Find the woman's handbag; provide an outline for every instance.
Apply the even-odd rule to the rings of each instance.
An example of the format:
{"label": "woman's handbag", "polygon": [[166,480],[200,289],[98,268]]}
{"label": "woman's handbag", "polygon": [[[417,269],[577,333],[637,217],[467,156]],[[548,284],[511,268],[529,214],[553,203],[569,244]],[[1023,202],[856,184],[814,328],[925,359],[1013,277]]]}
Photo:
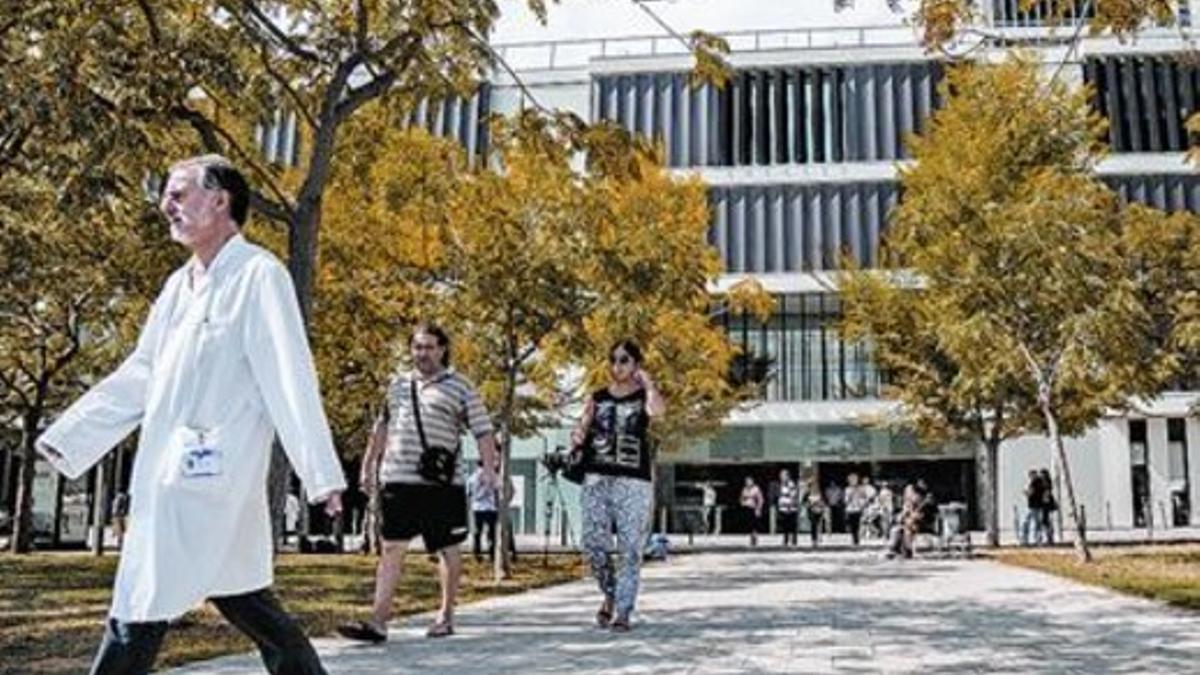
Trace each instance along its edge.
{"label": "woman's handbag", "polygon": [[422,447],[422,452],[418,460],[417,471],[422,478],[438,485],[450,485],[455,477],[458,451],[440,446],[428,446],[421,419],[420,408],[417,392],[417,382],[413,380],[410,388],[414,417]]}
{"label": "woman's handbag", "polygon": [[562,477],[569,482],[576,484],[581,484],[584,480],[587,467],[586,452],[585,450],[589,445],[586,440],[584,444],[573,446],[567,453],[565,459],[565,463],[562,470]]}

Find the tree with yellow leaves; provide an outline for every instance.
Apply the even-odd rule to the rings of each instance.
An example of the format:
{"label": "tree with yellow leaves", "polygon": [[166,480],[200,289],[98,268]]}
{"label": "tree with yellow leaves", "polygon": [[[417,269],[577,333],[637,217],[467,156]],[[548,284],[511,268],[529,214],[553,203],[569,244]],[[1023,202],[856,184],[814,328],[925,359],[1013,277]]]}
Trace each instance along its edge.
{"label": "tree with yellow leaves", "polygon": [[901,171],[905,197],[896,211],[887,241],[892,277],[854,273],[844,278],[846,329],[852,336],[874,340],[878,360],[889,376],[888,394],[900,400],[909,423],[929,435],[940,432],[981,441],[987,447],[989,531],[997,530],[996,455],[1004,438],[1040,431],[1051,441],[1064,482],[1066,501],[1081,558],[1089,558],[1083,514],[1077,504],[1062,437],[1081,434],[1111,410],[1126,408],[1134,397],[1155,395],[1181,364],[1170,345],[1176,336],[1170,306],[1154,306],[1156,296],[1182,307],[1191,295],[1162,264],[1170,261],[1174,244],[1197,241],[1196,219],[1137,208],[1123,213],[1115,196],[1092,173],[1104,124],[1087,104],[1088,93],[1042,77],[1032,60],[1017,58],[998,66],[962,66],[951,71],[946,87],[947,106],[935,114],[928,134],[911,142],[916,164]]}
{"label": "tree with yellow leaves", "polygon": [[78,143],[62,136],[60,130],[36,128],[20,139],[21,151],[9,155],[0,165],[0,428],[19,430],[19,470],[10,549],[21,554],[30,550],[33,535],[32,500],[36,458],[35,441],[46,421],[86,387],[86,382],[97,373],[109,370],[122,358],[160,281],[178,257],[148,200],[124,198],[117,186],[123,175],[95,158],[119,149]]}
{"label": "tree with yellow leaves", "polygon": [[[360,361],[383,376],[395,351],[381,345],[402,340],[408,323],[420,317],[443,323],[455,338],[455,364],[475,381],[495,419],[502,450],[503,485],[507,485],[511,440],[563,422],[562,415],[603,372],[602,356],[618,337],[633,337],[646,346],[647,359],[671,408],[670,423],[658,431],[668,444],[690,434],[714,430],[730,408],[746,398],[748,389],[731,384],[727,376],[737,349],[713,320],[713,311],[770,311],[770,301],[760,289],[741,287],[725,301],[710,296],[709,289],[721,268],[707,240],[709,214],[703,186],[695,180],[674,180],[663,170],[653,150],[612,126],[583,129],[569,116],[553,120],[529,113],[493,124],[498,163],[492,168],[471,170],[457,148],[416,131],[383,133],[361,149],[359,168],[335,179],[342,208],[327,214],[328,252],[345,251],[346,259],[330,263],[328,274],[343,301],[362,293],[356,309],[371,317],[379,349],[366,349]],[[328,365],[350,364],[345,347],[317,344],[318,358]],[[499,546],[496,575],[507,575],[506,547]],[[588,171],[578,171],[572,161],[578,151],[588,152]],[[325,308],[321,302],[314,313],[319,323]],[[362,387],[377,397],[381,386]],[[504,520],[501,536],[511,536]]]}

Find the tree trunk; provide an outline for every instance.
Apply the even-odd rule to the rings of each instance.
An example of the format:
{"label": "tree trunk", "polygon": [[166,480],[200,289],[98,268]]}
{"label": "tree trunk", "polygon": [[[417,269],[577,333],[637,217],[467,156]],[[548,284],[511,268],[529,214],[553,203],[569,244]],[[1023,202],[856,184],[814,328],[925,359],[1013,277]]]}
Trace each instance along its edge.
{"label": "tree trunk", "polygon": [[94,556],[99,557],[103,555],[104,534],[106,521],[105,516],[105,496],[106,490],[105,461],[101,460],[95,467],[95,477],[93,499],[91,552]]}
{"label": "tree trunk", "polygon": [[1086,539],[1086,528],[1077,504],[1064,443],[1059,430],[1056,416],[1050,403],[1043,398],[1041,406],[1047,426],[1047,433],[1055,448],[1061,469],[1061,473],[1066,492],[1067,506],[1076,531],[1075,546],[1080,561],[1086,563],[1092,561],[1090,549]]}
{"label": "tree trunk", "polygon": [[33,537],[33,503],[32,494],[35,475],[36,454],[35,447],[38,419],[28,415],[24,420],[21,439],[21,456],[19,464],[19,475],[10,548],[11,552],[17,554],[31,552]]}
{"label": "tree trunk", "polygon": [[510,460],[512,419],[515,405],[516,372],[514,366],[506,376],[504,399],[500,418],[501,440],[497,445],[499,456],[499,497],[497,507],[497,533],[494,557],[494,580],[497,584],[511,576],[510,542],[512,535],[509,516],[509,504],[512,497]]}
{"label": "tree trunk", "polygon": [[285,530],[285,514],[286,496],[291,476],[291,466],[277,438],[272,445],[272,453],[267,483],[268,501],[271,519],[272,540],[274,550],[278,551],[283,543],[283,537]]}
{"label": "tree trunk", "polygon": [[0,464],[0,508],[10,508],[10,503],[11,499],[10,488],[12,481],[12,472],[15,462],[16,449],[6,447],[3,451],[3,460]]}
{"label": "tree trunk", "polygon": [[[311,323],[311,312],[317,251],[317,241],[320,213],[320,197],[301,200],[293,220],[289,225],[288,258],[288,267],[306,330]],[[290,485],[292,470],[277,438],[273,447],[267,487],[272,527],[273,547],[278,551],[282,544],[285,531],[286,497]],[[307,510],[307,505],[301,503],[302,514]]]}
{"label": "tree trunk", "polygon": [[986,538],[988,546],[995,547],[999,546],[1000,518],[1000,506],[998,472],[998,456],[1000,444],[1000,439],[990,438],[985,441],[985,482],[984,486],[986,510],[985,517]]}
{"label": "tree trunk", "polygon": [[511,577],[512,562],[510,552],[512,548],[511,544],[513,535],[509,515],[509,503],[512,497],[510,481],[509,425],[504,424],[504,441],[497,446],[500,455],[499,488],[499,495],[497,507],[496,543],[494,554],[494,582],[499,583]]}

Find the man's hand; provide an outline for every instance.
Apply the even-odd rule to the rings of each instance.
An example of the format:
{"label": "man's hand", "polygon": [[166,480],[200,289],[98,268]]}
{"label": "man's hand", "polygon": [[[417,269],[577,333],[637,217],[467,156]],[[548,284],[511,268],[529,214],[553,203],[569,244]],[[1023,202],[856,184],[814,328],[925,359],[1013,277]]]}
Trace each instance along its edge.
{"label": "man's hand", "polygon": [[325,513],[331,518],[336,517],[342,513],[342,505],[341,492],[339,491],[330,494],[324,501],[325,509]]}
{"label": "man's hand", "polygon": [[37,441],[37,450],[49,459],[55,460],[59,460],[63,459],[61,453],[49,445],[41,441]]}
{"label": "man's hand", "polygon": [[363,464],[359,477],[359,484],[361,489],[369,496],[373,496],[378,490],[379,481],[378,476],[379,472],[377,467],[373,462],[368,462]]}

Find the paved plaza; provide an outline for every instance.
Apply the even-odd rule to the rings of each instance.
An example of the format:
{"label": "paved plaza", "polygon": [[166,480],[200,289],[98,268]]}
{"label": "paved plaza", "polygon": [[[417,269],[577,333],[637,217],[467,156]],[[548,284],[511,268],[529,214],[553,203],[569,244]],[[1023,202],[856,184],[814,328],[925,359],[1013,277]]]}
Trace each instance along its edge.
{"label": "paved plaza", "polygon": [[[702,552],[647,566],[640,610],[632,633],[617,636],[589,625],[598,600],[592,585],[584,581],[461,607],[456,637],[436,641],[422,637],[428,615],[393,625],[388,643],[376,647],[329,639],[316,641],[330,673],[592,673],[825,673],[829,672],[936,673],[1195,673],[1200,662],[1200,616],[1034,572],[980,560],[881,561],[877,551],[820,552]],[[258,657],[247,654],[197,665],[175,673],[261,673]]]}

